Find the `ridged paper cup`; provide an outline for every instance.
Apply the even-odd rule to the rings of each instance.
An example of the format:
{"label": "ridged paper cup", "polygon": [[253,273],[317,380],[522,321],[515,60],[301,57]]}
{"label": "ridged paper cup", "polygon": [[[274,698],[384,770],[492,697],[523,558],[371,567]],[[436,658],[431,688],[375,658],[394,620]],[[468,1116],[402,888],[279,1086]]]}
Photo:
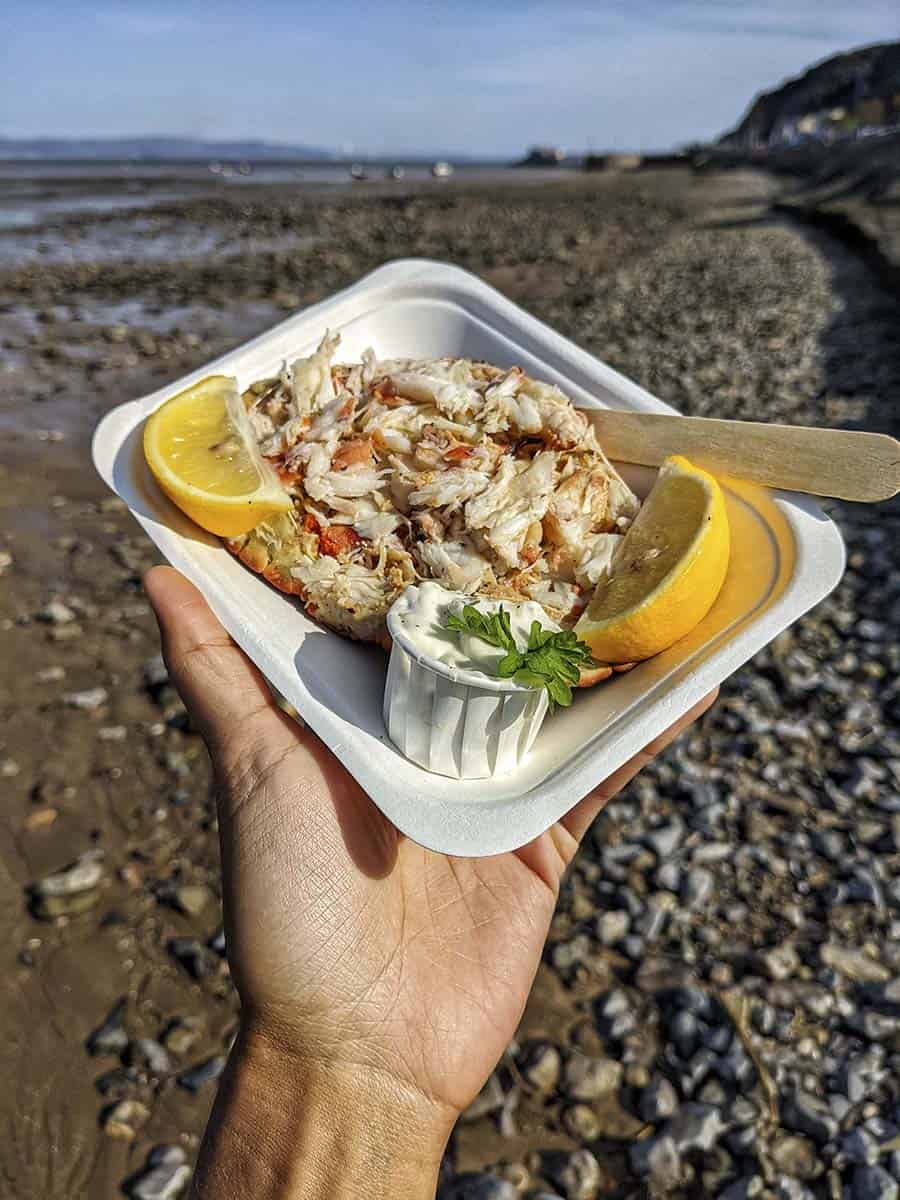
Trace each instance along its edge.
{"label": "ridged paper cup", "polygon": [[531,750],[549,706],[546,689],[528,689],[510,680],[489,677],[480,672],[447,665],[417,649],[398,620],[414,601],[416,590],[413,586],[396,601],[387,618],[392,645],[384,697],[384,720],[391,740],[406,757],[432,773],[459,779],[488,778],[513,771]]}

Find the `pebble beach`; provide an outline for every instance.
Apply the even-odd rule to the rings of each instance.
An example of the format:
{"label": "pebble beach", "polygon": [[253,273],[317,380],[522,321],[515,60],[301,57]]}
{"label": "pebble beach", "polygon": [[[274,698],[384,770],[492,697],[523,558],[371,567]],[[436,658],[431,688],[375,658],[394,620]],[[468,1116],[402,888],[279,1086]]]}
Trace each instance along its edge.
{"label": "pebble beach", "polygon": [[[154,390],[395,257],[447,259],[477,274],[574,341],[685,413],[900,432],[900,299],[846,241],[775,206],[781,184],[757,172],[674,169],[305,188],[279,183],[180,189],[163,177],[126,205],[44,208],[34,223],[0,226],[0,814],[0,1016],[8,1087],[0,1089],[0,1178],[10,1197],[170,1200],[182,1196],[238,1016],[221,927],[217,832],[207,755],[167,677],[140,578],[157,553],[90,465],[90,434],[113,405]],[[836,591],[731,678],[704,719],[610,804],[588,835],[566,879],[538,977],[519,1031],[479,1098],[458,1124],[444,1164],[440,1200],[585,1200],[655,1196],[733,1200],[899,1200],[900,1186],[900,505],[824,504],[847,540],[848,569]]]}

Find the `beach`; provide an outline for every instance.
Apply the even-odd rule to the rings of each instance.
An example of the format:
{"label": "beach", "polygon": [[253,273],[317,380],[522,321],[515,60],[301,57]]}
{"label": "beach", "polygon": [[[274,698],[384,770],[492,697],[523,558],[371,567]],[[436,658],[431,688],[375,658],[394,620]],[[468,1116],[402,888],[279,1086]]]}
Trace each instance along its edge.
{"label": "beach", "polygon": [[[684,413],[900,432],[900,298],[851,240],[778,205],[785,184],[758,171],[673,168],[631,172],[499,171],[360,183],[260,177],[234,186],[174,172],[76,177],[0,170],[0,768],[0,925],[6,963],[0,1005],[8,1086],[0,1090],[0,1176],[11,1197],[112,1199],[141,1177],[153,1146],[170,1146],[170,1170],[192,1162],[239,1013],[223,950],[215,811],[206,753],[166,675],[140,578],[157,553],[90,464],[90,434],[110,407],[155,390],[391,259],[412,256],[457,262]],[[897,1198],[900,1158],[900,505],[824,504],[847,538],[848,570],[837,590],[729,681],[711,712],[608,807],[585,841],[565,882],[542,965],[519,1032],[479,1100],[460,1122],[445,1160],[443,1200],[512,1200],[516,1197],[672,1196]],[[48,889],[41,882],[85,854],[82,880]]]}

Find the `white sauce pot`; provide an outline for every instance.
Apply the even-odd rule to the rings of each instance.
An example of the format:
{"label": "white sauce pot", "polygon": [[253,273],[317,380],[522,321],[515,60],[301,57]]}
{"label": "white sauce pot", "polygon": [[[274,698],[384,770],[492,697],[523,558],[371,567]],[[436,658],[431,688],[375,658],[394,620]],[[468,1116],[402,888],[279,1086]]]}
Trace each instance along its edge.
{"label": "white sauce pot", "polygon": [[489,677],[482,672],[448,664],[422,650],[410,636],[403,619],[417,603],[419,588],[409,587],[396,602],[386,617],[392,645],[384,698],[384,719],[391,740],[407,758],[433,773],[460,779],[488,778],[513,771],[531,750],[548,708],[547,689],[528,689],[512,680]]}

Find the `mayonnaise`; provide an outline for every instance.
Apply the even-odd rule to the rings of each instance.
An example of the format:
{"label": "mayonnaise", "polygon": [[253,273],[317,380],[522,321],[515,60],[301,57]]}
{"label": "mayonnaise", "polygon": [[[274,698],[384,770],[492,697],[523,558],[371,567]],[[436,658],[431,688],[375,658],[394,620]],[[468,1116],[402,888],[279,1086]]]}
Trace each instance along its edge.
{"label": "mayonnaise", "polygon": [[521,651],[526,648],[532,623],[537,620],[543,628],[557,632],[561,627],[551,619],[540,605],[532,601],[513,603],[508,601],[479,598],[448,590],[433,582],[425,582],[406,590],[397,602],[392,615],[394,623],[416,655],[436,661],[453,673],[468,672],[496,679],[498,665],[507,652],[471,635],[446,629],[447,619],[452,614],[461,614],[465,605],[473,605],[484,614],[497,611],[502,606],[509,616],[511,630],[517,646]]}
{"label": "mayonnaise", "polygon": [[502,606],[509,614],[511,632],[518,648],[525,649],[533,620],[554,631],[559,628],[534,601],[515,604],[499,600],[479,599],[446,590],[432,581],[408,587],[391,607],[387,619],[392,641],[383,708],[388,736],[402,754],[428,771],[458,779],[490,778],[513,771],[529,754],[548,710],[548,693],[544,687],[530,688],[497,675],[497,667],[506,652],[475,637],[445,629],[448,617],[470,603],[486,614]]}

